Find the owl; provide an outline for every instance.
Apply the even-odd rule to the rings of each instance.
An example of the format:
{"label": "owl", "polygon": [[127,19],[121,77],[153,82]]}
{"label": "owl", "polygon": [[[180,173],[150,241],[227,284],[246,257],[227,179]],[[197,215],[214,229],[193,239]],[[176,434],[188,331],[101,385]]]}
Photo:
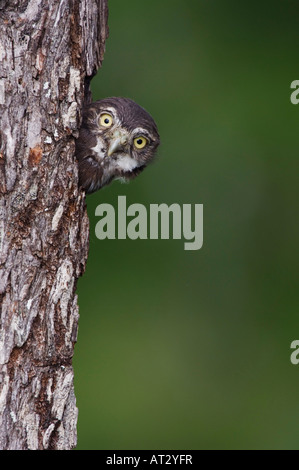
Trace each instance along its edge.
{"label": "owl", "polygon": [[88,194],[96,191],[114,180],[121,180],[128,181],[139,175],[153,159],[160,141],[156,123],[147,111],[130,99],[119,97],[111,97],[94,102],[86,107],[83,111],[82,123],[76,143],[76,155],[79,166],[79,184]]}

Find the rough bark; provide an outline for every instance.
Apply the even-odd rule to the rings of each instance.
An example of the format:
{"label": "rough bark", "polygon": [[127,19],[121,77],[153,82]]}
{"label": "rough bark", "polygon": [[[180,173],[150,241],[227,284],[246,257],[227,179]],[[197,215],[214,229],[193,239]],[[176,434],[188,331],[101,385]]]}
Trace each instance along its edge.
{"label": "rough bark", "polygon": [[74,155],[74,143],[80,123],[82,105],[91,98],[88,84],[102,62],[107,29],[107,0],[0,0],[0,296],[1,308],[0,331],[0,449],[72,449],[76,444],[77,411],[73,383],[72,355],[77,336],[78,316],[77,298],[75,292],[77,279],[83,273],[87,256],[89,228],[83,192],[78,189],[77,164]]}

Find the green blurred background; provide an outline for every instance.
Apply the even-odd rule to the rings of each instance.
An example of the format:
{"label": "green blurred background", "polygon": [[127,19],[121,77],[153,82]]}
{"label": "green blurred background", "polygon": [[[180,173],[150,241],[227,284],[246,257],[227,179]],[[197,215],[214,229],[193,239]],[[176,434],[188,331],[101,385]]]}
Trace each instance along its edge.
{"label": "green blurred background", "polygon": [[[299,367],[290,363],[290,341],[299,338],[298,304],[299,228],[298,118],[299,107],[290,103],[290,82],[299,78],[298,65],[299,47],[298,2],[289,0],[239,2],[227,0],[109,0],[109,36],[102,68],[92,82],[93,99],[109,96],[126,96],[135,100],[149,111],[157,121],[162,142],[157,161],[128,186],[118,182],[86,198],[90,220],[90,251],[86,272],[78,285],[80,313],[79,334],[74,356],[75,388],[79,410],[78,449],[124,450],[129,449],[299,449]],[[184,251],[183,240],[98,240],[95,236],[95,207],[104,201],[116,206],[118,195],[126,195],[128,205],[137,202],[149,207],[151,203],[202,203],[204,207],[204,245],[200,251]]]}

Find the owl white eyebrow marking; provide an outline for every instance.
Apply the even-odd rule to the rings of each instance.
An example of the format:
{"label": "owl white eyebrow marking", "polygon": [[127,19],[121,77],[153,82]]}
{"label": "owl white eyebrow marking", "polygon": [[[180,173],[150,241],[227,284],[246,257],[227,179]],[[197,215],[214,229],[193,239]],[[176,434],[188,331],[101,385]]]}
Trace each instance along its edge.
{"label": "owl white eyebrow marking", "polygon": [[147,136],[149,136],[149,132],[146,129],[139,127],[137,129],[136,127],[133,131],[133,135],[135,135],[133,136],[141,134]]}
{"label": "owl white eyebrow marking", "polygon": [[102,114],[106,112],[107,112],[113,115],[114,117],[116,113],[116,112],[114,108],[108,107],[106,108],[101,111],[101,115]]}

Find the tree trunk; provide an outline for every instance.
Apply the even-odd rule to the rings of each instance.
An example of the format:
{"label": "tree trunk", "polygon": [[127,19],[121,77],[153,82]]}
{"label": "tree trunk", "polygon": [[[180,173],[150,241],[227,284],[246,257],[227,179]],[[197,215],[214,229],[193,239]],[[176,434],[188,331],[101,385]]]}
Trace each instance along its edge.
{"label": "tree trunk", "polygon": [[80,123],[82,106],[91,100],[89,82],[101,64],[107,32],[107,0],[0,0],[0,298],[1,306],[0,333],[0,449],[70,449],[76,446],[77,411],[73,383],[72,355],[77,335],[78,309],[75,291],[78,277],[84,272],[88,249],[89,227],[83,192],[78,189],[77,164],[74,155],[74,143]]}

